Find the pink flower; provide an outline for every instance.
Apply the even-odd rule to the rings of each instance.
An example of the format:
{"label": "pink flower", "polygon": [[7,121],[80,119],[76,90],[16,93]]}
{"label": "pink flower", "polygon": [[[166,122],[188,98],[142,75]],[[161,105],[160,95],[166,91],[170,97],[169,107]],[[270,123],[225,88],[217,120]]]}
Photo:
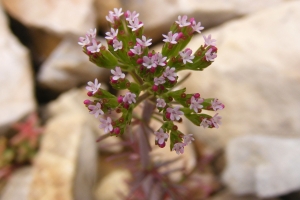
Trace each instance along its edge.
{"label": "pink flower", "polygon": [[178,21],[175,22],[180,26],[178,27],[183,27],[191,25],[191,23],[187,21],[187,17],[188,18],[185,14],[183,17],[179,16],[178,17]]}
{"label": "pink flower", "polygon": [[136,103],[136,99],[134,98],[136,98],[136,94],[129,92],[127,92],[124,97],[123,100],[124,103],[133,104],[131,103]]}
{"label": "pink flower", "polygon": [[139,45],[141,45],[143,47],[147,47],[151,45],[152,43],[151,44],[152,39],[146,40],[148,39],[144,36],[142,36],[142,40],[138,38],[136,38],[137,41]]}
{"label": "pink flower", "polygon": [[173,35],[171,30],[169,33],[168,31],[168,35],[164,35],[163,33],[163,37],[166,39],[162,40],[167,43],[168,42],[174,44],[178,43],[177,42],[177,39],[178,33],[174,33]]}
{"label": "pink flower", "polygon": [[117,18],[118,18],[123,15],[122,8],[119,9],[115,8],[114,9],[113,16]]}
{"label": "pink flower", "polygon": [[197,25],[194,19],[191,24],[194,31],[200,33],[201,33],[201,30],[205,29],[203,28],[205,27],[201,26],[201,22],[198,22]]}
{"label": "pink flower", "polygon": [[172,151],[175,150],[178,155],[181,154],[185,153],[184,152],[184,148],[185,144],[183,143],[175,143],[172,149]]}
{"label": "pink flower", "polygon": [[118,33],[118,29],[114,30],[116,29],[111,28],[111,32],[106,32],[106,36],[107,35],[105,38],[109,40],[113,40],[116,36],[117,38]]}
{"label": "pink flower", "polygon": [[164,77],[162,76],[158,78],[156,76],[154,79],[154,84],[157,85],[164,84],[166,82]]}
{"label": "pink flower", "polygon": [[186,62],[193,63],[192,58],[193,60],[195,56],[191,56],[192,52],[192,50],[188,48],[183,51],[179,52],[179,53],[183,60],[183,63],[186,64]]}
{"label": "pink flower", "polygon": [[138,13],[135,11],[134,11],[131,13],[130,11],[126,11],[125,16],[126,16],[126,20],[129,21],[133,21],[137,18],[139,17],[139,13]]}
{"label": "pink flower", "polygon": [[160,66],[165,66],[166,65],[165,60],[166,62],[167,57],[163,57],[161,53],[157,52],[159,53],[157,53],[153,56],[154,60],[155,63]]}
{"label": "pink flower", "polygon": [[141,46],[138,44],[136,46],[135,45],[133,49],[130,49],[130,50],[133,54],[140,55],[143,53]]}
{"label": "pink flower", "polygon": [[160,143],[160,145],[164,143],[167,138],[168,140],[169,135],[168,134],[164,132],[162,128],[160,128],[158,132],[154,132],[155,136],[156,136],[155,140],[156,140],[159,145]]}
{"label": "pink flower", "polygon": [[123,45],[122,41],[119,41],[116,39],[113,40],[113,45],[114,51],[116,51],[120,49],[122,49]]}
{"label": "pink flower", "polygon": [[93,38],[91,39],[95,39],[96,38],[96,34],[97,32],[96,27],[93,31],[93,29],[91,29],[88,31],[87,32],[86,36],[87,34],[87,36]]}
{"label": "pink flower", "polygon": [[157,66],[157,64],[155,62],[155,57],[153,57],[153,56],[149,58],[148,56],[143,56],[143,66],[147,67],[149,69],[153,67],[156,68]]}
{"label": "pink flower", "polygon": [[111,73],[115,76],[112,77],[113,80],[117,80],[121,78],[121,79],[125,78],[125,74],[123,73],[122,72],[120,67],[116,67],[115,70],[111,69]]}
{"label": "pink flower", "polygon": [[179,110],[180,108],[181,107],[177,106],[174,108],[170,108],[172,107],[167,108],[166,112],[167,111],[169,114],[170,112],[170,119],[173,121],[175,121],[176,118],[177,122],[181,117],[179,116],[184,114],[183,112]]}
{"label": "pink flower", "polygon": [[220,110],[224,109],[225,105],[224,107],[224,103],[223,105],[218,99],[215,99],[211,101],[211,105],[214,111]]}
{"label": "pink flower", "polygon": [[203,105],[200,104],[203,103],[204,100],[202,98],[198,98],[196,99],[193,95],[191,98],[191,102],[190,109],[195,111],[197,113],[199,109],[203,108]]}
{"label": "pink flower", "polygon": [[163,73],[163,76],[167,78],[171,81],[175,81],[177,76],[177,74],[175,72],[175,68],[170,68],[168,65],[167,67]]}
{"label": "pink flower", "polygon": [[135,18],[134,21],[129,21],[129,23],[128,27],[132,29],[132,31],[136,31],[137,30],[143,26],[143,23],[140,23],[138,18]]}
{"label": "pink flower", "polygon": [[166,105],[166,103],[164,99],[159,98],[156,100],[157,102],[156,106],[162,108],[164,108]]}
{"label": "pink flower", "polygon": [[92,45],[87,47],[87,50],[91,52],[91,53],[95,53],[100,51],[101,45],[102,47],[101,43],[97,44],[97,42],[94,38],[92,41]]}
{"label": "pink flower", "polygon": [[106,16],[106,20],[113,24],[114,24],[114,13],[111,11],[110,10],[108,16]]}
{"label": "pink flower", "polygon": [[99,128],[104,129],[104,132],[107,133],[111,132],[113,130],[112,121],[110,117],[107,117],[106,121],[105,119],[100,119],[101,125],[100,123]]}
{"label": "pink flower", "polygon": [[220,115],[219,117],[217,112],[210,120],[212,124],[215,128],[219,128],[219,125],[221,125],[221,121],[222,117]]}
{"label": "pink flower", "polygon": [[185,146],[189,144],[193,141],[194,141],[193,134],[190,134],[186,135],[183,137]]}
{"label": "pink flower", "polygon": [[217,56],[217,55],[214,51],[212,54],[212,48],[211,48],[205,53],[205,57],[207,61],[214,61],[214,60]]}
{"label": "pink flower", "polygon": [[205,128],[209,127],[212,123],[211,121],[206,118],[204,118],[200,124],[201,127],[202,125],[204,129]]}
{"label": "pink flower", "polygon": [[88,36],[86,34],[86,37],[79,37],[79,42],[77,43],[83,47],[90,44],[90,40]]}
{"label": "pink flower", "polygon": [[90,112],[89,113],[94,115],[96,118],[100,115],[103,115],[104,113],[101,108],[101,104],[99,102],[95,105],[90,105],[89,104],[88,109],[90,109]]}
{"label": "pink flower", "polygon": [[93,92],[91,93],[95,94],[101,86],[101,84],[100,82],[99,84],[97,79],[95,79],[94,83],[90,81],[87,83],[89,85],[87,86],[86,87],[87,90]]}
{"label": "pink flower", "polygon": [[207,35],[209,36],[207,38],[204,34],[203,37],[205,41],[205,45],[208,46],[216,46],[216,40],[215,39],[211,39],[211,35]]}

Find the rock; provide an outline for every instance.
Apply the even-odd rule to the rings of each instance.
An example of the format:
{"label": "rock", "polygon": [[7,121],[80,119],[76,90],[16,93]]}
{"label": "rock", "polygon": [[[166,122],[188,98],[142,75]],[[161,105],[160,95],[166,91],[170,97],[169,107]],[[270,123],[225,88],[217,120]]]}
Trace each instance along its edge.
{"label": "rock", "polygon": [[1,200],[27,200],[30,186],[32,179],[32,167],[24,167],[15,171],[9,179],[9,181],[7,182],[5,187],[1,193]]}
{"label": "rock", "polygon": [[99,0],[95,0],[95,7],[97,11],[96,13],[97,15],[97,21],[98,27],[102,27],[101,28],[104,33],[104,30],[108,29],[108,23],[106,20],[106,16],[108,15],[109,11],[113,11],[114,8],[122,8],[120,0],[113,0],[107,1]]}
{"label": "rock", "polygon": [[[78,38],[67,36],[52,53],[46,61],[42,65],[38,75],[38,79],[39,83],[48,88],[58,91],[64,91],[72,88],[89,81],[92,81],[96,78],[98,78],[99,82],[105,82],[109,80],[110,71],[107,69],[98,67],[94,64],[90,62],[88,56],[83,53],[81,47],[77,44]],[[102,39],[101,42],[105,42]]]}
{"label": "rock", "polygon": [[267,136],[250,135],[237,138],[233,140],[228,144],[226,158],[227,156],[227,165],[223,175],[223,180],[235,194],[255,194],[259,197],[263,198],[274,197],[292,192],[300,189],[300,181],[299,179],[300,173],[299,169],[300,165],[299,152],[300,154],[300,139]]}
{"label": "rock", "polygon": [[[244,18],[224,24],[222,27],[203,33],[205,35],[212,34],[213,38],[217,39],[218,56],[213,64],[202,72],[193,72],[191,76],[183,85],[187,87],[187,93],[192,93],[199,92],[203,98],[217,98],[225,104],[225,109],[219,112],[222,117],[222,124],[219,129],[203,129],[187,123],[188,130],[201,140],[215,149],[223,148],[229,140],[239,135],[252,134],[256,134],[294,136],[299,136],[300,124],[298,120],[300,117],[300,106],[299,102],[300,96],[300,82],[299,57],[297,52],[300,52],[300,41],[297,32],[300,32],[300,25],[297,19],[300,18],[300,2],[293,1],[282,5],[278,7],[273,7]],[[194,50],[204,42],[202,36],[196,36],[188,47]],[[215,112],[206,112],[212,116]]]}
{"label": "rock", "polygon": [[2,0],[3,4],[8,13],[16,19],[25,25],[44,29],[62,35],[69,33],[77,35],[84,35],[86,31],[90,29],[95,27],[96,23],[96,18],[95,11],[93,7],[94,0],[68,0],[64,1],[46,0],[37,1],[33,0],[26,0],[22,1],[14,0]]}
{"label": "rock", "polygon": [[121,194],[125,195],[128,194],[129,190],[127,186],[125,181],[130,178],[130,173],[126,170],[115,170],[104,177],[98,185],[96,189],[96,199],[99,200],[120,200],[124,199],[119,195]]}
{"label": "rock", "polygon": [[2,86],[0,90],[0,125],[1,133],[5,129],[10,125],[15,122],[21,118],[25,115],[35,110],[36,106],[34,97],[33,84],[32,72],[30,64],[30,60],[29,55],[27,50],[12,34],[8,27],[7,20],[0,4],[0,49],[1,53],[0,78],[0,85]]}
{"label": "rock", "polygon": [[[228,190],[227,189],[225,190],[217,193],[217,194],[207,200],[260,200],[262,199],[255,196],[251,195],[247,195],[239,196],[233,194]],[[267,198],[269,199],[265,199],[268,200],[280,200],[276,198]]]}

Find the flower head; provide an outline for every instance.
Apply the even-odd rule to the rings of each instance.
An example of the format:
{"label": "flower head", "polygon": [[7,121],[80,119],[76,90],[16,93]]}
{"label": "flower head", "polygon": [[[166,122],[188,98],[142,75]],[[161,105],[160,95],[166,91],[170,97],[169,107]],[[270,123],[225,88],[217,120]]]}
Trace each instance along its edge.
{"label": "flower head", "polygon": [[185,146],[186,145],[190,144],[190,143],[196,139],[193,138],[193,134],[187,134],[189,135],[185,135],[183,138]]}
{"label": "flower head", "polygon": [[124,97],[123,100],[124,103],[133,104],[131,103],[136,103],[136,99],[134,98],[136,98],[136,94],[129,92],[127,92]]}
{"label": "flower head", "polygon": [[107,35],[105,38],[109,40],[112,40],[117,37],[118,33],[118,29],[114,30],[116,29],[111,28],[111,32],[106,32],[106,36]]}
{"label": "flower head", "polygon": [[154,84],[157,85],[164,84],[166,82],[164,77],[162,76],[157,78],[156,76],[154,79]]}
{"label": "flower head", "polygon": [[179,52],[180,55],[183,60],[183,63],[186,64],[186,62],[193,63],[192,58],[193,60],[195,56],[191,56],[192,52],[192,50],[188,48],[183,51]]}
{"label": "flower head", "polygon": [[175,70],[174,66],[173,68],[170,68],[168,65],[167,67],[163,73],[163,76],[167,78],[171,81],[175,81],[177,76],[176,72],[175,74]]}
{"label": "flower head", "polygon": [[161,66],[165,66],[166,65],[165,61],[167,60],[167,57],[163,57],[161,53],[157,52],[159,53],[157,53],[154,55],[153,56],[154,61],[157,65]]}
{"label": "flower head", "polygon": [[93,38],[91,39],[95,39],[96,38],[96,34],[97,32],[96,27],[95,29],[91,29],[88,31],[87,32],[86,36],[87,34],[87,36]]}
{"label": "flower head", "polygon": [[115,70],[111,69],[111,73],[115,76],[112,77],[113,80],[117,80],[121,78],[121,79],[125,78],[125,74],[123,73],[122,72],[120,67],[116,67]]}
{"label": "flower head", "polygon": [[179,116],[184,114],[183,112],[179,110],[180,108],[181,107],[177,106],[173,108],[170,107],[166,109],[168,110],[166,110],[169,114],[170,112],[170,119],[173,121],[175,121],[176,118],[177,122],[181,117]]}
{"label": "flower head", "polygon": [[201,121],[200,126],[203,126],[203,128],[207,128],[207,127],[211,126],[212,122],[206,118],[205,118]]}
{"label": "flower head", "polygon": [[173,152],[175,150],[178,155],[181,154],[185,153],[184,152],[184,148],[185,144],[183,143],[175,143],[172,149]]}
{"label": "flower head", "polygon": [[143,47],[147,47],[151,45],[152,43],[151,44],[152,39],[146,40],[148,39],[144,36],[142,36],[142,40],[138,38],[136,38],[138,44]]}
{"label": "flower head", "polygon": [[188,17],[186,15],[182,16],[184,17],[178,16],[178,21],[175,22],[179,25],[179,27],[183,27],[191,25],[191,23],[187,21]]}
{"label": "flower head", "polygon": [[106,16],[106,20],[113,24],[114,24],[114,20],[115,16],[114,18],[114,13],[111,11],[110,10],[108,16]]}
{"label": "flower head", "polygon": [[116,51],[123,48],[123,44],[122,41],[119,41],[116,39],[113,40],[113,45],[114,51]]}
{"label": "flower head", "polygon": [[110,133],[109,132],[113,131],[112,121],[110,117],[107,117],[106,121],[105,119],[100,119],[101,125],[100,123],[99,128],[104,129],[105,134],[106,133]]}
{"label": "flower head", "polygon": [[155,140],[156,140],[158,144],[162,144],[164,143],[167,138],[168,140],[169,135],[168,134],[164,132],[162,128],[160,128],[159,131],[155,132],[154,133],[156,137]]}
{"label": "flower head", "polygon": [[139,13],[135,12],[137,11],[129,12],[131,11],[126,11],[125,16],[127,21],[133,21],[137,18],[139,17]]}
{"label": "flower head", "polygon": [[203,108],[203,105],[200,104],[202,104],[204,100],[201,98],[196,98],[193,96],[192,95],[191,100],[190,109],[193,110],[197,113],[199,109]]}
{"label": "flower head", "polygon": [[220,110],[224,109],[225,105],[224,107],[224,103],[223,105],[218,99],[215,99],[211,101],[211,105],[214,111]]}
{"label": "flower head", "polygon": [[94,115],[96,118],[100,115],[103,115],[104,113],[101,108],[101,104],[99,102],[95,105],[90,105],[87,107],[91,110],[90,111],[89,113]]}
{"label": "flower head", "polygon": [[212,52],[212,48],[211,48],[205,53],[205,57],[207,61],[214,61],[214,60],[217,56],[216,52]]}
{"label": "flower head", "polygon": [[221,122],[222,117],[217,115],[219,114],[217,112],[210,120],[212,124],[215,128],[219,128],[219,125],[223,124]]}
{"label": "flower head", "polygon": [[164,35],[163,33],[163,37],[166,38],[162,40],[167,43],[168,42],[174,44],[178,43],[177,42],[177,39],[178,33],[174,33],[173,35],[171,30],[169,33],[168,31],[168,35]]}
{"label": "flower head", "polygon": [[86,37],[79,37],[79,42],[77,43],[83,47],[90,44],[90,40],[88,36],[86,34]]}
{"label": "flower head", "polygon": [[157,102],[156,106],[162,108],[164,108],[166,105],[166,103],[164,99],[159,98],[155,101]]}
{"label": "flower head", "polygon": [[138,44],[136,46],[135,45],[133,49],[130,49],[130,50],[133,54],[140,55],[143,53],[141,46]]}
{"label": "flower head", "polygon": [[155,61],[155,57],[151,56],[153,57],[143,56],[143,66],[147,67],[149,69],[153,67],[156,68],[157,66],[156,62]]}
{"label": "flower head", "polygon": [[129,23],[128,27],[132,29],[132,31],[136,31],[137,30],[143,26],[143,23],[140,23],[139,19],[137,18],[136,17],[133,21],[129,21]]}
{"label": "flower head", "polygon": [[93,92],[91,93],[95,94],[101,86],[101,83],[98,83],[98,79],[96,78],[94,82],[94,83],[90,81],[86,84],[89,86],[86,86],[86,88],[87,90]]}
{"label": "flower head", "polygon": [[113,16],[117,18],[121,17],[123,15],[122,8],[119,9],[115,8],[114,9]]}
{"label": "flower head", "polygon": [[95,53],[100,51],[101,45],[102,47],[101,43],[97,44],[97,42],[94,38],[92,41],[92,45],[87,47],[87,50],[91,52],[91,53]]}
{"label": "flower head", "polygon": [[203,36],[205,43],[206,46],[216,46],[216,40],[215,39],[211,39],[211,35],[208,35],[207,38],[204,34]]}
{"label": "flower head", "polygon": [[200,33],[201,33],[201,30],[205,29],[203,28],[205,27],[201,26],[201,22],[198,22],[197,25],[194,19],[191,23],[191,25],[194,31]]}

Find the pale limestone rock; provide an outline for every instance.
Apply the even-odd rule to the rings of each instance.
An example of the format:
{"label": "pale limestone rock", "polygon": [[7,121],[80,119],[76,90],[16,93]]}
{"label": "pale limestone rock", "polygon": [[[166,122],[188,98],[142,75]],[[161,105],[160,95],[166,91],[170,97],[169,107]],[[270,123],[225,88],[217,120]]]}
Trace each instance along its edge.
{"label": "pale limestone rock", "polygon": [[32,167],[24,167],[15,171],[9,179],[5,186],[1,192],[1,200],[28,200],[28,196],[30,185],[32,181]]}
{"label": "pale limestone rock", "polygon": [[93,6],[94,0],[66,0],[62,1],[50,0],[21,0],[23,1],[15,0],[2,0],[3,4],[9,14],[27,26],[31,26],[45,29],[49,31],[53,32],[57,34],[64,34],[71,33],[77,35],[84,35],[87,30],[95,27],[96,23],[96,15]]}
{"label": "pale limestone rock", "polygon": [[[94,81],[95,78],[98,78],[99,82],[104,82],[109,80],[110,70],[103,68],[101,68],[90,62],[88,56],[83,53],[81,47],[77,43],[79,38],[71,37],[66,37],[57,47],[52,53],[46,61],[42,65],[38,75],[38,79],[39,83],[48,88],[58,91],[62,91],[70,89],[81,84],[84,84],[89,81]],[[102,43],[106,42],[102,39],[100,39]]]}
{"label": "pale limestone rock", "polygon": [[300,189],[300,173],[299,169],[300,165],[300,161],[299,157],[300,151],[300,138],[288,138],[268,136],[250,135],[237,138],[233,140],[228,144],[227,151],[227,165],[223,175],[223,180],[235,194],[255,194],[259,197],[263,198],[280,196]]}
{"label": "pale limestone rock", "polygon": [[1,62],[0,69],[0,83],[1,87],[0,92],[0,129],[4,129],[8,127],[7,126],[23,117],[25,115],[35,110],[36,105],[34,97],[32,73],[30,63],[29,55],[27,49],[23,46],[20,43],[12,34],[8,27],[7,20],[0,4],[0,52],[1,50],[0,58]]}

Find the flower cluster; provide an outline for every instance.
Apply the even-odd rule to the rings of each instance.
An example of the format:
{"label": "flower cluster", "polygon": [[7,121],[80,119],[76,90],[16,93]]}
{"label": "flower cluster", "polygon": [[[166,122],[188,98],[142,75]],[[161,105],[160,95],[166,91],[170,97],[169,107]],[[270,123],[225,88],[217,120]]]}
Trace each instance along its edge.
{"label": "flower cluster", "polygon": [[[116,96],[103,89],[97,79],[93,82],[88,82],[87,91],[89,96],[95,99],[83,101],[90,113],[96,117],[103,116],[100,120],[100,128],[104,129],[104,132],[113,135],[123,134],[126,127],[131,123],[133,110],[141,102],[146,99],[156,104],[157,112],[161,113],[163,122],[160,128],[155,133],[155,144],[162,148],[165,147],[166,142],[170,137],[170,149],[175,150],[177,154],[183,154],[185,146],[191,143],[194,139],[192,134],[185,135],[179,131],[175,123],[181,122],[183,116],[196,125],[205,128],[218,128],[221,123],[221,118],[217,113],[213,116],[202,113],[202,110],[218,111],[223,109],[224,105],[216,98],[202,98],[199,93],[189,94],[185,93],[185,88],[177,90],[174,89],[178,82],[178,72],[184,70],[190,70],[201,71],[212,63],[217,56],[216,40],[211,38],[211,35],[203,36],[205,42],[194,53],[191,49],[186,47],[195,33],[200,33],[204,29],[200,22],[196,22],[194,18],[188,19],[188,16],[178,16],[178,20],[174,22],[167,34],[162,34],[164,44],[161,52],[149,51],[152,39],[146,37],[143,33],[143,28],[144,24],[139,19],[139,13],[127,11],[125,13],[120,9],[115,8],[114,11],[110,11],[106,19],[110,25],[110,31],[106,33],[107,47],[96,40],[96,29],[90,29],[87,33],[85,37],[80,37],[78,44],[82,46],[83,52],[89,56],[90,61],[101,67],[107,68],[111,70],[110,84],[115,90],[127,90],[122,95]],[[127,80],[125,73],[130,74],[134,81]],[[118,115],[113,115],[114,111]]]}

